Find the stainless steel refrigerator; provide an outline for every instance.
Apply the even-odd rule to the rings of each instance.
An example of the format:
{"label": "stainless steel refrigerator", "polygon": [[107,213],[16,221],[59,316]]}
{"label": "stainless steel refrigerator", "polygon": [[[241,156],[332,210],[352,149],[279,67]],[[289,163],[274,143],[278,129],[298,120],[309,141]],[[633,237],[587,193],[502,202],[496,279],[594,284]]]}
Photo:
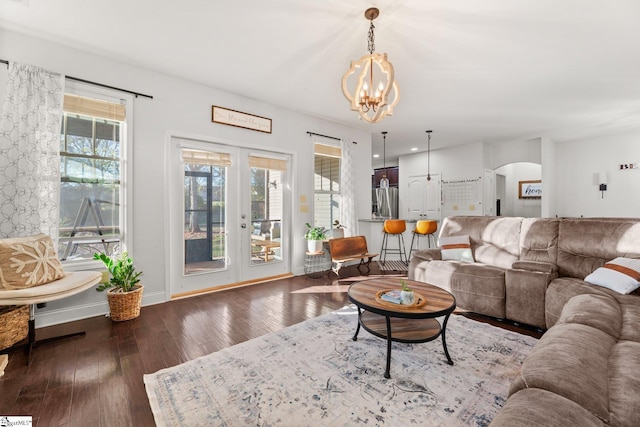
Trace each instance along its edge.
{"label": "stainless steel refrigerator", "polygon": [[375,213],[377,217],[384,218],[398,218],[398,188],[392,188],[378,188],[374,189],[374,204],[376,209],[377,209]]}

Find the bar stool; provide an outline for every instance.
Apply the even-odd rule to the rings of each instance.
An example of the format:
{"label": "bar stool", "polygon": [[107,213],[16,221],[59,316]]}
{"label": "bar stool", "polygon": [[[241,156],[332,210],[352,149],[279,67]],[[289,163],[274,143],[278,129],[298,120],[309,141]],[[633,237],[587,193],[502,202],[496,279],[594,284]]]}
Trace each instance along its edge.
{"label": "bar stool", "polygon": [[[387,253],[396,254],[400,254],[400,261],[408,264],[403,235],[406,229],[406,224],[405,220],[388,219],[384,221],[383,228],[384,236],[383,234],[382,247],[380,253],[380,257],[384,266]],[[398,248],[388,248],[388,239],[389,235],[393,235],[398,236]],[[403,259],[403,254],[404,256],[404,262]]]}
{"label": "bar stool", "polygon": [[414,228],[413,233],[409,256],[410,260],[414,245],[414,241],[416,241],[416,249],[420,248],[419,247],[419,241],[420,237],[425,236],[427,237],[428,243],[429,248],[431,248],[431,240],[433,240],[435,245],[435,237],[434,235],[437,229],[437,221],[433,220],[420,220],[416,222],[415,230]]}

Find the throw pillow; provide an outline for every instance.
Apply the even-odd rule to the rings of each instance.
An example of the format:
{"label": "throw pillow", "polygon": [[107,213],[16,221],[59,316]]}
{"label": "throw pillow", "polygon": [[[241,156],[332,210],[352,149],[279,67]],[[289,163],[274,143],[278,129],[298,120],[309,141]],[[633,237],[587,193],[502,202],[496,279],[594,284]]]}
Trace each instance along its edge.
{"label": "throw pillow", "polygon": [[584,280],[589,283],[605,287],[622,294],[629,294],[640,287],[640,259],[635,259],[619,257],[604,264],[604,266],[597,269],[586,277]]}
{"label": "throw pillow", "polygon": [[474,260],[470,246],[469,235],[461,235],[459,236],[455,236],[443,237],[439,239],[439,245],[441,249],[442,260],[454,260],[464,262],[474,262]]}
{"label": "throw pillow", "polygon": [[0,240],[0,285],[6,289],[22,289],[45,284],[64,277],[63,267],[57,257],[53,242],[50,237],[44,234],[39,234],[33,236]]}

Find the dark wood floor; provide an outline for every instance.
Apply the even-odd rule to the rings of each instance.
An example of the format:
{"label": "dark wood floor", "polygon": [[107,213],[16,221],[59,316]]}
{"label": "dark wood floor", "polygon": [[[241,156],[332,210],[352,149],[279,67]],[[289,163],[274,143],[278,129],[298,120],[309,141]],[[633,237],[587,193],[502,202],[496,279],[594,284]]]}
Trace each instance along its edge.
{"label": "dark wood floor", "polygon": [[[84,330],[87,336],[43,345],[34,350],[32,363],[28,367],[23,352],[11,353],[4,377],[0,377],[0,415],[31,415],[36,426],[153,426],[154,422],[143,384],[143,374],[151,373],[274,331],[332,311],[348,304],[345,287],[332,285],[335,275],[312,279],[301,276],[217,292],[142,308],[141,316],[135,320],[118,323],[102,316],[36,330],[38,339]],[[480,316],[464,314],[475,319],[534,336],[541,336],[538,331]],[[341,270],[342,277],[359,275],[353,266]],[[380,274],[374,266],[371,273]]]}

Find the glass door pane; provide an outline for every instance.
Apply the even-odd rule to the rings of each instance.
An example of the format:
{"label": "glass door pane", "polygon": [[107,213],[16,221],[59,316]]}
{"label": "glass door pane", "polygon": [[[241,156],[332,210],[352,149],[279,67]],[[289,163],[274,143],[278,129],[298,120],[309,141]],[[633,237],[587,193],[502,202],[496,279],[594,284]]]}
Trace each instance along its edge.
{"label": "glass door pane", "polygon": [[[226,194],[226,180],[227,170],[226,166],[217,165],[205,159],[197,159],[183,153],[184,167],[184,275],[224,269],[227,268],[227,258],[225,218]],[[191,154],[194,150],[188,150]]]}
{"label": "glass door pane", "polygon": [[282,247],[283,189],[283,171],[278,169],[281,162],[277,160],[255,157],[250,157],[250,182],[251,234],[250,265],[256,265],[283,261]]}

